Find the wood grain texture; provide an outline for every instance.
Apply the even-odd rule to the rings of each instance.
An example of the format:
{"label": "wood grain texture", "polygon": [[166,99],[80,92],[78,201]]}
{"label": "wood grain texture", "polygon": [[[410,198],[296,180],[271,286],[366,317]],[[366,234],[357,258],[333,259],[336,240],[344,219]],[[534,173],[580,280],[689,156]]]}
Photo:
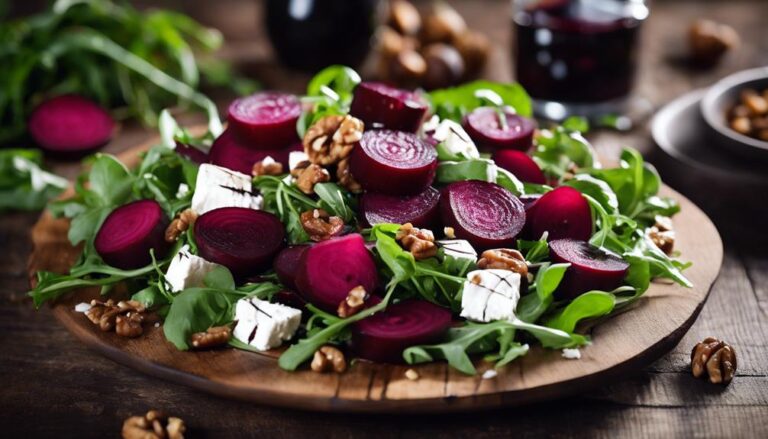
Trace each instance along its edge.
{"label": "wood grain texture", "polygon": [[[681,205],[681,212],[675,219],[677,236],[676,247],[694,265],[685,272],[695,286],[689,290],[667,282],[655,282],[633,308],[590,329],[593,344],[582,349],[581,361],[563,359],[559,351],[533,347],[529,354],[500,370],[496,378],[484,381],[480,375],[492,365],[476,361],[478,376],[468,376],[450,368],[443,362],[412,367],[421,375],[418,381],[408,380],[403,373],[412,366],[375,364],[358,361],[343,375],[328,374],[320,375],[305,368],[292,373],[278,369],[274,353],[263,355],[231,349],[197,352],[181,352],[164,339],[161,328],[150,327],[140,339],[128,339],[100,331],[81,313],[74,312],[74,305],[98,297],[98,288],[76,291],[54,304],[53,312],[60,322],[78,338],[108,357],[146,373],[219,395],[278,406],[324,411],[400,413],[472,410],[509,405],[519,405],[567,396],[587,390],[636,372],[674,347],[696,318],[718,273],[722,260],[722,244],[716,229],[703,212],[681,195],[666,187],[661,192],[677,199]],[[29,263],[30,279],[38,271],[66,272],[79,252],[69,245],[66,235],[68,220],[52,218],[46,211],[32,230],[33,251]],[[141,152],[157,141],[153,140],[124,152],[118,157],[129,166],[136,166]]]}

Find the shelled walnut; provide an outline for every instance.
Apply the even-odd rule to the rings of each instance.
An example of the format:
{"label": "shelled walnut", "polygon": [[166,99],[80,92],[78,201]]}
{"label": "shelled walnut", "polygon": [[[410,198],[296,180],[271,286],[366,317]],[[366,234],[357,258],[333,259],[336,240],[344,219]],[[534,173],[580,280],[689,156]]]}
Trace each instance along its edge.
{"label": "shelled walnut", "polygon": [[229,326],[216,326],[202,332],[193,333],[191,337],[191,344],[196,349],[206,349],[225,345],[230,340],[232,331]]}
{"label": "shelled walnut", "polygon": [[85,313],[87,318],[93,323],[99,326],[100,330],[106,332],[114,330],[118,335],[131,338],[137,337],[143,334],[143,324],[145,320],[145,316],[146,308],[140,303],[136,301],[120,301],[116,303],[111,298],[105,302],[96,300],[92,300],[90,309]]}
{"label": "shelled walnut", "polygon": [[502,248],[503,249],[492,249],[484,251],[477,263],[478,268],[483,269],[499,269],[508,270],[520,274],[521,278],[527,278],[528,272],[528,267],[524,257],[518,250]]}
{"label": "shelled walnut", "polygon": [[734,377],[737,366],[737,362],[735,350],[728,344],[713,337],[708,337],[693,348],[691,355],[691,361],[692,373],[694,377],[699,378],[706,375],[711,383],[716,384],[729,384]]}
{"label": "shelled walnut", "polygon": [[132,416],[125,420],[122,429],[122,439],[183,439],[186,428],[183,421],[179,418],[175,417],[170,417],[158,410],[150,410],[143,416]]}
{"label": "shelled walnut", "polygon": [[705,65],[710,65],[714,64],[728,51],[739,45],[739,36],[732,27],[709,20],[701,19],[691,24],[688,31],[688,43],[690,52],[693,59],[698,62]]}
{"label": "shelled walnut", "polygon": [[342,318],[346,318],[356,314],[364,308],[365,303],[368,298],[368,294],[363,286],[357,286],[350,290],[346,298],[342,301],[340,303],[337,309],[338,316]]}
{"label": "shelled walnut", "polygon": [[338,235],[343,231],[344,223],[340,217],[334,216],[330,216],[324,209],[313,209],[301,213],[300,218],[302,226],[305,231],[309,236],[310,240],[317,242],[324,241]]}
{"label": "shelled walnut", "polygon": [[255,163],[252,168],[252,176],[256,177],[261,176],[267,175],[272,176],[277,176],[283,174],[283,166],[281,162],[277,162],[269,156],[264,159]]}
{"label": "shelled walnut", "polygon": [[347,369],[346,361],[343,353],[338,349],[329,345],[325,345],[316,351],[310,366],[313,371],[321,373],[329,372],[342,373]]}
{"label": "shelled walnut", "polygon": [[358,193],[362,192],[362,188],[360,184],[356,181],[350,171],[349,158],[346,158],[339,162],[336,173],[339,185],[347,190],[352,193]]}
{"label": "shelled walnut", "polygon": [[726,118],[731,129],[743,135],[768,142],[768,87],[761,92],[754,89],[745,89],[740,92],[739,99],[726,113]]}
{"label": "shelled walnut", "polygon": [[296,186],[304,193],[309,195],[314,193],[314,188],[315,184],[330,181],[330,175],[327,170],[316,164],[310,164],[306,167],[299,170],[296,174]]}
{"label": "shelled walnut", "polygon": [[336,164],[349,156],[354,146],[362,137],[364,126],[362,121],[349,115],[329,115],[320,119],[307,129],[302,142],[305,152],[313,164],[327,166]]}
{"label": "shelled walnut", "polygon": [[174,242],[178,240],[180,236],[192,226],[193,226],[198,215],[191,209],[186,209],[177,215],[177,216],[169,225],[166,229],[164,237],[165,237],[166,242]]}
{"label": "shelled walnut", "polygon": [[661,250],[668,255],[672,254],[674,249],[675,235],[672,225],[671,219],[667,217],[657,216],[656,219],[656,223],[652,227],[648,229],[647,234],[648,238]]}
{"label": "shelled walnut", "polygon": [[434,234],[429,230],[416,228],[410,223],[403,224],[396,234],[396,240],[401,244],[404,249],[408,251],[418,260],[434,257],[437,253],[438,249],[434,241]]}

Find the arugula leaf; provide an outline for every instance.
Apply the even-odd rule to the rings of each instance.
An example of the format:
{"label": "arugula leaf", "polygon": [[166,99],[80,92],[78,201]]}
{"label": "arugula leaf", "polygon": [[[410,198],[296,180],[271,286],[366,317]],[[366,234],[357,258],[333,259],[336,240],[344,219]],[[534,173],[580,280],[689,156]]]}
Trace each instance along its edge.
{"label": "arugula leaf", "polygon": [[349,205],[349,201],[351,198],[351,194],[345,191],[337,183],[319,183],[314,186],[314,191],[320,199],[320,206],[332,215],[341,217],[345,223],[349,223],[355,219],[355,213]]}
{"label": "arugula leaf", "polygon": [[322,117],[330,115],[342,115],[348,113],[354,89],[361,81],[359,74],[354,70],[348,67],[339,65],[332,65],[318,72],[310,81],[307,88],[307,95],[301,100],[305,103],[311,105],[311,110],[303,111],[297,122],[297,130],[299,137],[303,138],[306,131],[309,127]]}
{"label": "arugula leaf", "polygon": [[553,294],[563,277],[570,264],[553,264],[545,263],[539,268],[534,283],[531,287],[534,292],[521,297],[517,307],[516,314],[521,321],[528,322],[534,322],[549,309],[553,302]]}
{"label": "arugula leaf", "polygon": [[524,89],[517,82],[508,84],[479,80],[450,88],[435,90],[428,94],[428,98],[435,113],[442,119],[450,119],[460,123],[464,115],[485,103],[483,96],[489,96],[488,92],[482,93],[478,96],[477,92],[483,90],[489,91],[500,97],[503,104],[512,108],[519,115],[530,117],[532,113],[530,98]]}
{"label": "arugula leaf", "polygon": [[578,322],[585,319],[594,318],[606,315],[612,312],[616,302],[615,298],[612,294],[601,291],[589,291],[577,297],[566,306],[557,312],[551,317],[545,321],[544,326],[562,330],[569,333],[574,331]]}
{"label": "arugula leaf", "polygon": [[42,164],[42,154],[39,150],[25,149],[6,149],[0,151],[0,212],[8,210],[41,210],[49,200],[59,195],[66,187],[68,183],[66,179],[45,171],[41,168]]}
{"label": "arugula leaf", "polygon": [[192,333],[204,331],[211,327],[226,324],[232,321],[233,305],[234,301],[218,289],[208,287],[206,288],[192,288],[184,290],[175,297],[164,322],[163,328],[166,339],[180,350],[189,350],[189,341]]}
{"label": "arugula leaf", "polygon": [[580,168],[596,168],[600,165],[595,152],[590,144],[579,131],[570,130],[562,126],[558,126],[550,130],[542,129],[534,139],[535,150],[533,158],[545,174],[560,180],[568,173],[573,166]]}
{"label": "arugula leaf", "polygon": [[263,210],[275,214],[281,221],[285,225],[289,243],[294,244],[309,242],[309,237],[301,224],[300,214],[305,211],[320,208],[320,204],[308,197],[296,188],[287,180],[272,176],[261,176],[254,179],[254,188],[262,194],[264,201]]}

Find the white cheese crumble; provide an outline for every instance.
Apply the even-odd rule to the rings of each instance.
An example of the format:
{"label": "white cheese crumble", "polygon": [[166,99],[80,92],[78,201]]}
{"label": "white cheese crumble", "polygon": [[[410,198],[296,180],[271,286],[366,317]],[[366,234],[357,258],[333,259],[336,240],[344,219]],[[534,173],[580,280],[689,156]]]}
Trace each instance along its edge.
{"label": "white cheese crumble", "polygon": [[186,245],[181,248],[177,254],[172,260],[165,275],[165,279],[172,291],[177,292],[181,291],[187,288],[204,286],[204,277],[219,265],[206,260],[189,252],[189,246]]}
{"label": "white cheese crumble", "polygon": [[498,375],[498,372],[494,369],[488,369],[490,370],[486,370],[482,375],[482,379],[486,380],[494,378]]}
{"label": "white cheese crumble", "polygon": [[309,159],[308,155],[302,151],[293,151],[289,153],[289,160],[288,158],[289,165],[289,169],[292,170],[296,168],[301,162],[308,161]]}
{"label": "white cheese crumble", "polygon": [[176,197],[178,199],[182,198],[187,195],[190,191],[190,187],[185,183],[180,183],[177,190]]}
{"label": "white cheese crumble", "polygon": [[83,303],[78,303],[74,308],[75,312],[85,313],[89,311],[90,310],[92,306],[88,303],[82,302]]}
{"label": "white cheese crumble", "polygon": [[458,259],[468,259],[473,261],[477,261],[477,253],[470,243],[466,240],[454,239],[447,239],[445,240],[438,240],[437,245],[444,250],[445,255]]}
{"label": "white cheese crumble", "polygon": [[440,143],[446,152],[453,156],[458,156],[467,159],[476,159],[480,157],[479,152],[474,143],[461,125],[451,120],[446,119],[440,122],[433,135],[433,138]]}
{"label": "white cheese crumble", "polygon": [[579,349],[577,348],[566,348],[562,350],[562,357],[568,359],[580,359],[581,357],[581,353]]}
{"label": "white cheese crumble", "polygon": [[271,303],[255,298],[246,298],[238,301],[235,308],[235,318],[237,322],[232,335],[237,339],[256,348],[257,350],[264,351],[280,346],[283,342],[291,339],[301,323],[301,311],[281,304]]}
{"label": "white cheese crumble", "polygon": [[191,206],[192,210],[199,215],[218,208],[227,207],[239,207],[255,209],[260,209],[262,205],[262,197],[253,192],[251,177],[244,174],[211,164],[202,164],[199,168],[195,192],[192,199]]}
{"label": "white cheese crumble", "polygon": [[462,306],[461,317],[480,322],[489,322],[499,320],[514,320],[516,307],[520,296],[520,282],[521,278],[519,274],[508,270],[491,269],[473,271],[468,274],[462,290]]}

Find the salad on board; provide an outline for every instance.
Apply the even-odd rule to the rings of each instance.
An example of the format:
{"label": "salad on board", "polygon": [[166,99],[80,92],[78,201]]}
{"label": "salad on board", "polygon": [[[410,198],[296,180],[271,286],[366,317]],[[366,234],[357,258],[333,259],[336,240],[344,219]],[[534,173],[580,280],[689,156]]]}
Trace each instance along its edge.
{"label": "salad on board", "polygon": [[167,110],[160,115],[161,143],[142,154],[140,165],[131,170],[110,154],[97,154],[87,159],[87,171],[75,181],[75,195],[48,206],[53,215],[71,219],[67,238],[83,252],[68,273],[39,272],[31,295],[37,307],[75,289],[100,288],[103,298],[75,307],[102,330],[129,337],[139,337],[150,322],[161,322],[166,340],[180,350],[229,347],[260,352],[279,348],[279,367],[291,371],[307,366],[316,371],[343,372],[354,358],[377,362],[414,364],[443,361],[463,373],[474,375],[479,358],[499,368],[526,354],[532,345],[561,350],[566,358],[579,357],[578,348],[591,343],[581,324],[624,311],[644,293],[653,279],[662,278],[690,287],[683,270],[690,264],[677,260],[671,218],[680,209],[675,200],[657,195],[661,186],[658,172],[633,149],[623,149],[617,167],[603,167],[583,135],[589,126],[575,117],[558,125],[536,126],[527,94],[519,85],[479,81],[427,93],[396,89],[381,83],[365,82],[349,67],[331,66],[310,80],[305,97],[266,91],[238,99],[230,105],[226,130],[197,135],[179,126]]}

